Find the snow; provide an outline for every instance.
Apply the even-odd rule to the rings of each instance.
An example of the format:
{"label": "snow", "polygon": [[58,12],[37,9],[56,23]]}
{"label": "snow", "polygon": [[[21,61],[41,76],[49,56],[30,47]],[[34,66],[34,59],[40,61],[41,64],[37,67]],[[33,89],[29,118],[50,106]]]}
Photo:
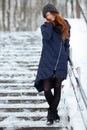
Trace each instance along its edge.
{"label": "snow", "polygon": [[[33,86],[33,82],[36,74],[37,66],[40,56],[42,44],[41,43],[41,32],[39,27],[36,31],[30,32],[9,32],[11,33],[5,32],[0,32],[0,53],[1,51],[0,60],[1,58],[0,65],[0,80],[6,81],[6,79],[10,81],[14,81],[16,82],[0,83],[0,93],[4,94],[5,93],[9,93],[6,97],[6,101],[13,99],[14,100],[33,100],[36,98],[22,95],[24,93],[32,92],[37,93],[36,101],[38,99],[44,99],[44,97],[41,97],[34,89],[30,90],[29,89],[30,86]],[[80,67],[81,71],[80,79],[81,81],[82,86],[86,95],[87,91],[86,87],[87,85],[87,56],[86,54],[87,50],[87,46],[86,42],[87,36],[87,28],[85,22],[81,19],[68,19],[71,25],[71,34],[70,43],[72,50],[72,58],[74,65],[75,68]],[[70,83],[69,77],[68,75],[67,80],[63,81],[64,87],[62,90],[62,101],[60,104],[59,111],[61,118],[61,122],[57,125],[61,126],[62,125],[63,127],[63,123],[67,125],[66,120],[67,115],[70,115],[70,125],[75,128],[73,129],[76,130],[86,130],[78,108],[76,100],[72,87]],[[0,108],[14,108],[12,107],[19,108],[19,109],[24,107],[24,111],[19,113],[20,114],[13,112],[12,111],[11,116],[9,112],[4,114],[4,110],[0,111],[3,113],[0,113],[1,116],[5,116],[9,117],[7,118],[1,122],[0,123],[0,128],[1,126],[8,127],[3,130],[10,130],[10,126],[12,130],[14,130],[14,126],[16,128],[18,123],[18,127],[25,127],[38,126],[38,124],[41,124],[41,127],[47,127],[45,124],[45,119],[38,121],[27,120],[17,118],[17,116],[25,115],[26,116],[29,111],[26,108],[30,107],[32,110],[34,107],[38,108],[42,108],[40,107],[46,108],[48,107],[47,103],[40,104],[36,106],[32,104],[8,104],[8,101],[4,104],[0,103]],[[79,98],[79,103],[81,104],[82,114],[83,112],[85,118],[85,122],[87,122],[87,111],[81,99],[81,97],[78,91],[78,88],[76,88],[77,94]],[[12,93],[14,94],[16,93],[20,93],[22,97],[16,96],[18,97],[13,97],[8,95]],[[0,98],[0,101],[5,100],[5,97]],[[76,85],[74,78],[72,77],[75,87]],[[38,50],[34,50],[37,45]],[[32,113],[31,116],[32,116],[36,113]],[[30,57],[28,58],[29,55],[31,55],[31,59]],[[17,87],[12,87],[12,85],[16,86]],[[15,57],[17,53],[18,57]],[[20,74],[20,77],[16,76]],[[6,88],[3,88],[7,86],[10,86]],[[34,64],[36,66],[31,66]],[[45,115],[45,112],[42,114]],[[56,124],[53,126],[56,127]],[[38,116],[39,112],[37,112]],[[12,44],[8,44],[11,43],[12,41]],[[31,45],[32,42],[32,47]],[[4,55],[4,60],[3,58]],[[26,65],[28,64],[29,66]],[[29,77],[29,82],[28,80]]]}
{"label": "snow", "polygon": [[[71,25],[71,34],[70,43],[72,50],[72,58],[74,65],[75,69],[76,68],[79,66],[81,70],[80,78],[82,86],[85,92],[86,95],[87,91],[87,88],[86,90],[87,82],[87,71],[86,73],[87,67],[87,46],[86,42],[87,36],[87,26],[83,20],[84,19],[69,19],[69,21]],[[85,129],[82,118],[81,117],[81,113],[80,115],[79,109],[77,105],[76,99],[75,99],[74,95],[71,85],[69,84],[70,80],[69,82],[69,78],[68,76],[66,83],[65,81],[65,85],[66,87],[64,89],[66,100],[68,104],[69,107],[69,111],[71,119],[72,125],[74,128],[74,130],[85,130]],[[87,114],[87,108],[84,107],[84,104],[82,104],[81,97],[82,96],[78,95],[79,102],[81,105],[82,110],[83,108],[82,112],[84,116],[85,120],[85,124],[86,124],[87,124]],[[76,90],[77,94],[78,92],[78,87]],[[76,86],[75,80],[74,82],[75,86]],[[85,127],[87,128],[87,125]]]}

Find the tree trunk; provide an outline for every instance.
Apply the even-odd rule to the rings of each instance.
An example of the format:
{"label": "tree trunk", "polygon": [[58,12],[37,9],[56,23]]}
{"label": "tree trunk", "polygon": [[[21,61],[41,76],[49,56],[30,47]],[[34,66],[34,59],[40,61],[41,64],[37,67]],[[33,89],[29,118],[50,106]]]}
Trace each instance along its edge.
{"label": "tree trunk", "polygon": [[73,4],[73,0],[71,0],[71,18],[74,18],[74,9]]}
{"label": "tree trunk", "polygon": [[5,30],[6,32],[5,21],[5,0],[2,0],[2,22],[3,28],[2,26],[4,32]]}
{"label": "tree trunk", "polygon": [[78,2],[76,2],[76,17],[79,18],[80,18],[80,9],[78,5]]}
{"label": "tree trunk", "polygon": [[7,23],[8,27],[7,30],[10,31],[10,16],[11,10],[10,12],[11,4],[10,6],[11,2],[12,1],[8,0],[8,8],[7,13],[8,25]]}
{"label": "tree trunk", "polygon": [[26,23],[25,25],[26,21],[26,17],[27,19],[26,12],[28,10],[26,10],[28,2],[26,1],[28,0],[24,1],[23,2],[23,23],[24,27],[23,25],[23,31],[26,31]]}
{"label": "tree trunk", "polygon": [[17,6],[17,0],[15,0],[15,4],[14,11],[14,27],[16,31],[16,24],[17,20],[16,22],[17,14],[17,8],[18,4]]}
{"label": "tree trunk", "polygon": [[66,0],[65,5],[65,16],[68,17],[68,9],[67,11],[68,7],[67,6],[68,0]]}
{"label": "tree trunk", "polygon": [[81,12],[86,23],[87,25],[87,19],[81,6],[80,5],[78,0],[76,0],[76,1]]}

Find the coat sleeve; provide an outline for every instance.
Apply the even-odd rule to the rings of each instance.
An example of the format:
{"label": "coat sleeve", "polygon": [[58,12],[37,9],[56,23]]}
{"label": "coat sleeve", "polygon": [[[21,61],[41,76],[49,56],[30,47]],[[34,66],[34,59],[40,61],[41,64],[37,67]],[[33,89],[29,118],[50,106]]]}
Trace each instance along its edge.
{"label": "coat sleeve", "polygon": [[69,39],[66,39],[64,46],[65,46],[65,51],[68,57],[68,61],[70,56],[70,51],[69,46],[70,48]]}
{"label": "coat sleeve", "polygon": [[53,28],[53,24],[50,22],[48,23],[44,23],[46,24],[41,25],[41,31],[43,38],[43,39],[48,40],[50,40],[52,35]]}
{"label": "coat sleeve", "polygon": [[[67,39],[65,41],[65,45],[64,43],[66,53],[68,56],[68,60],[70,60],[70,51],[69,47],[70,47],[69,41],[71,40]],[[69,34],[69,39],[70,37],[71,25],[69,23],[66,19],[64,19],[67,24],[69,28],[68,32]]]}

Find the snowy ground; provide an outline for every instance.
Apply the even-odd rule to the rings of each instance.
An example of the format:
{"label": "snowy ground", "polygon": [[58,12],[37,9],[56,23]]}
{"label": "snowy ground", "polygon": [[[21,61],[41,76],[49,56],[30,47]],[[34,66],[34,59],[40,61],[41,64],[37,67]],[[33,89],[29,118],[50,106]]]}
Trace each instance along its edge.
{"label": "snowy ground", "polygon": [[[37,67],[31,65],[35,64],[35,60],[39,61],[39,57],[41,49],[42,44],[41,41],[41,36],[40,29],[39,29],[35,32],[21,32],[5,33],[1,32],[0,35],[0,52],[4,54],[4,64],[2,63],[3,55],[0,55],[1,60],[0,63],[1,67],[0,74],[1,72],[4,76],[4,79],[2,75],[0,78],[2,81],[9,75],[4,75],[5,71],[9,73],[10,73],[11,77],[8,77],[10,81],[11,80],[15,82],[13,83],[19,84],[20,87],[23,82],[26,86],[31,85],[29,86],[33,85],[33,81],[35,77],[36,72],[32,73],[31,68],[37,69]],[[81,69],[81,77],[80,75],[82,85],[85,92],[86,94],[87,92],[87,88],[86,90],[87,83],[86,78],[87,80],[87,71],[86,73],[87,67],[87,46],[86,42],[87,36],[87,28],[83,20],[73,19],[69,19],[69,21],[71,25],[71,36],[70,43],[72,50],[72,58],[74,65],[74,67],[78,67],[78,65]],[[85,129],[76,101],[72,88],[71,86],[70,88],[70,82],[68,77],[67,80],[62,83],[66,85],[65,86],[63,89],[65,98],[69,108],[69,111],[71,119],[71,123],[74,128],[74,130],[85,130]],[[20,73],[21,74],[21,71],[23,71],[23,75],[21,75],[16,79],[12,74],[14,72],[16,75]],[[84,107],[82,106],[81,106],[83,111],[86,118],[86,123],[87,121],[87,111],[84,111]],[[38,54],[37,52],[35,56],[34,47],[37,46],[38,48]],[[7,121],[7,123],[13,119],[11,116]],[[19,54],[19,58],[17,60],[16,56],[16,52],[17,53]],[[26,55],[27,57],[29,53],[31,56],[30,60],[28,57],[26,59]],[[18,121],[16,117],[15,119],[14,119],[16,123]],[[7,55],[8,53],[7,59],[5,59],[5,55]],[[20,89],[24,89],[26,87],[24,86]],[[24,47],[26,51],[26,53],[24,53],[24,52]],[[21,42],[25,44],[22,46]],[[27,67],[27,62],[30,65],[28,66]],[[18,66],[16,67],[17,71],[15,70],[15,66]],[[13,44],[9,44],[11,41],[12,43]],[[27,82],[29,77],[29,82]],[[11,51],[14,49],[14,52]],[[22,52],[23,54],[22,56],[21,54]],[[1,89],[3,88],[1,85]],[[12,42],[13,40],[15,42]],[[1,45],[2,43],[3,45],[3,46]],[[14,80],[11,79],[14,78]],[[32,44],[31,46],[29,45]],[[5,61],[7,60],[8,62]],[[10,85],[9,88],[10,90]],[[31,40],[32,38],[32,42]],[[20,47],[20,51],[19,49]],[[20,52],[21,49],[21,53]],[[37,66],[37,63],[36,64]]]}
{"label": "snowy ground", "polygon": [[[69,19],[69,21],[71,25],[71,34],[70,43],[72,50],[72,58],[74,65],[75,69],[76,67],[80,67],[80,77],[81,83],[86,95],[87,95],[87,79],[86,81],[87,77],[87,41],[86,43],[87,35],[87,26],[84,22],[83,20],[73,19]],[[65,84],[66,84],[65,91],[66,99],[70,108],[69,110],[70,112],[72,122],[75,130],[85,130],[84,125],[82,122],[80,112],[79,114],[79,109],[77,105],[76,100],[72,91],[72,87],[70,87],[70,85],[68,81],[70,79],[68,79]],[[87,123],[87,109],[83,106],[80,95],[78,93],[79,99],[79,104],[81,100],[81,108],[84,115],[86,125]],[[78,92],[78,89],[75,90]]]}

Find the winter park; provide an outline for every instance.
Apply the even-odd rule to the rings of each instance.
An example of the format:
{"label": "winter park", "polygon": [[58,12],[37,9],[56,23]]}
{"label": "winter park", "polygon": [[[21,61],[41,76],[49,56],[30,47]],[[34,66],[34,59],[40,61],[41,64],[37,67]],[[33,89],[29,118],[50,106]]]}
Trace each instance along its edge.
{"label": "winter park", "polygon": [[87,80],[87,16],[87,0],[0,0],[0,130],[87,130]]}

